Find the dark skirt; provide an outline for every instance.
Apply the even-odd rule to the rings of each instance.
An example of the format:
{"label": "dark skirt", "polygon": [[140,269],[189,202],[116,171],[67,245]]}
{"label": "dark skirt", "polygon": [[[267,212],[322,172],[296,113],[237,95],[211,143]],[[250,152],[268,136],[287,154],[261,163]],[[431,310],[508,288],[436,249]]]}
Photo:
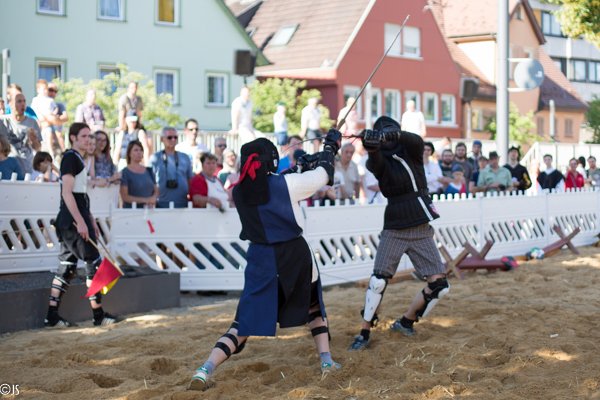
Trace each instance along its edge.
{"label": "dark skirt", "polygon": [[[290,241],[269,245],[250,243],[247,254],[247,265],[245,271],[245,286],[238,307],[239,324],[238,335],[243,336],[275,336],[278,321],[281,328],[301,326],[308,322],[308,316],[311,300],[312,253],[303,236]],[[317,282],[317,295],[322,314],[325,317],[320,278]]]}

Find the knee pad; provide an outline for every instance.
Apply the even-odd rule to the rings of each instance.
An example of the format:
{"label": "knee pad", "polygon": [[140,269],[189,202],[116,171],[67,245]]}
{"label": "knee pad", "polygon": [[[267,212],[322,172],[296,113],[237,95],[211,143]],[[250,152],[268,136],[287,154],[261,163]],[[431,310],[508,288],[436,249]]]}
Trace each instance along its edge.
{"label": "knee pad", "polygon": [[[328,340],[331,341],[331,336],[329,332],[328,326],[321,326],[311,329],[311,333],[313,337],[323,333],[327,333],[328,335]],[[309,314],[309,318],[308,319],[309,323],[310,323],[316,319],[316,318],[321,317],[323,321],[324,319],[323,315],[321,311],[322,310],[318,310],[314,312]]]}
{"label": "knee pad", "polygon": [[437,302],[449,292],[450,286],[447,281],[447,277],[439,278],[434,282],[428,283],[428,287],[433,293],[426,293],[424,288],[422,292],[425,302],[424,307],[416,312],[417,316],[416,322],[418,323],[419,317],[425,317],[437,303]]}
{"label": "knee pad", "polygon": [[218,341],[215,345],[215,347],[221,350],[225,353],[227,358],[228,358],[233,354],[237,354],[241,352],[244,348],[246,343],[246,340],[239,345],[238,346],[238,341],[235,335],[228,333],[226,333],[220,337],[223,338],[227,338],[233,342],[235,349],[232,353],[231,350],[227,344]]}
{"label": "knee pad", "polygon": [[374,322],[376,319],[376,311],[380,304],[388,282],[388,278],[381,275],[373,275],[370,280],[365,299],[365,307],[362,313],[364,320],[368,322]]}
{"label": "knee pad", "polygon": [[54,278],[56,280],[60,282],[60,284],[51,283],[51,288],[58,289],[59,293],[58,297],[50,295],[50,300],[60,302],[63,295],[67,290],[70,284],[76,275],[77,264],[67,261],[62,261]]}
{"label": "knee pad", "polygon": [[91,280],[95,275],[96,272],[102,261],[100,257],[93,261],[85,261],[86,277]]}
{"label": "knee pad", "polygon": [[91,301],[96,301],[96,303],[101,304],[102,294],[102,292],[100,291],[94,295],[89,297],[88,299]]}

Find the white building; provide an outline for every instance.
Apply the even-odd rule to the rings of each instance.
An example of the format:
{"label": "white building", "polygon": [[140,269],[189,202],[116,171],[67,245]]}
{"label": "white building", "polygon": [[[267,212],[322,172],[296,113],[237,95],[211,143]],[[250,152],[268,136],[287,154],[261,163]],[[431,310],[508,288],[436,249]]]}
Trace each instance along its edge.
{"label": "white building", "polygon": [[[196,118],[202,130],[228,130],[231,124],[230,103],[238,95],[244,78],[234,75],[234,54],[236,49],[257,49],[255,44],[221,0],[3,0],[0,3],[3,33],[0,37],[0,49],[10,48],[11,60],[11,83],[20,84],[29,102],[35,95],[35,81],[40,78],[50,80],[57,77],[61,79],[81,78],[85,81],[103,76],[116,70],[116,62],[122,63],[156,81],[157,92],[167,92],[173,95],[173,109],[185,118]],[[268,64],[266,58],[259,52],[256,65]]]}

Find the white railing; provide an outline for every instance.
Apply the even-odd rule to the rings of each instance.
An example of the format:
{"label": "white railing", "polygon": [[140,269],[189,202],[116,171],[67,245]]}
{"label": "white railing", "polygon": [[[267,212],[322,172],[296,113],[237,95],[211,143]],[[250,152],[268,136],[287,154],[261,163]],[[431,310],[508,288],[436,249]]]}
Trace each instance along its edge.
{"label": "white railing", "polygon": [[588,156],[593,156],[600,160],[600,144],[576,144],[558,143],[536,142],[532,146],[522,159],[520,163],[529,169],[535,161],[540,165],[540,171],[544,171],[546,167],[543,161],[544,155],[549,154],[553,156],[554,163],[557,169],[566,172],[569,162],[573,158],[577,158],[581,156],[585,157],[587,162]]}
{"label": "white railing", "polygon": [[[240,290],[243,286],[243,271],[248,243],[239,239],[240,223],[235,209],[227,209],[225,213],[209,209],[158,209],[147,212],[139,209],[115,209],[118,187],[90,189],[92,212],[99,221],[105,239],[110,245],[111,252],[130,265],[144,264],[159,270],[155,256],[159,257],[167,271],[181,273],[181,290]],[[462,243],[468,241],[479,250],[488,238],[495,242],[487,258],[522,254],[534,247],[543,247],[559,239],[550,227],[557,223],[568,235],[577,225],[582,229],[572,242],[576,245],[590,245],[599,231],[600,191],[584,190],[580,192],[532,195],[461,198],[434,201],[435,206],[442,217],[433,223],[437,240],[455,257],[462,249]],[[57,268],[58,241],[51,224],[57,213],[60,198],[59,185],[55,183],[19,182],[0,181],[0,273],[12,273],[53,270]],[[371,273],[383,223],[384,205],[340,205],[321,207],[303,207],[305,218],[305,236],[314,250],[325,286],[367,278]],[[410,261],[404,257],[399,269],[411,268]],[[148,219],[156,232],[151,234]]]}

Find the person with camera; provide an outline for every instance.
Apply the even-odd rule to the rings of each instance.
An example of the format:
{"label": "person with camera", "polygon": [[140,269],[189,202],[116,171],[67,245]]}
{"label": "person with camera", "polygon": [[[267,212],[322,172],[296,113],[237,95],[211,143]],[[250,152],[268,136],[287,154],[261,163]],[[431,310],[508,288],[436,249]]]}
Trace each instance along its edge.
{"label": "person with camera", "polygon": [[506,168],[499,166],[499,157],[496,151],[492,151],[489,155],[489,163],[488,167],[480,171],[477,184],[484,192],[492,192],[505,191],[510,192],[514,190],[511,172]]}
{"label": "person with camera", "polygon": [[169,208],[169,204],[173,202],[175,208],[183,208],[187,206],[188,200],[189,184],[194,175],[192,168],[192,163],[187,155],[175,150],[178,137],[176,129],[169,126],[162,128],[161,139],[164,145],[164,150],[153,154],[149,158],[148,166],[151,170],[159,189],[159,195],[156,205],[157,208]]}

